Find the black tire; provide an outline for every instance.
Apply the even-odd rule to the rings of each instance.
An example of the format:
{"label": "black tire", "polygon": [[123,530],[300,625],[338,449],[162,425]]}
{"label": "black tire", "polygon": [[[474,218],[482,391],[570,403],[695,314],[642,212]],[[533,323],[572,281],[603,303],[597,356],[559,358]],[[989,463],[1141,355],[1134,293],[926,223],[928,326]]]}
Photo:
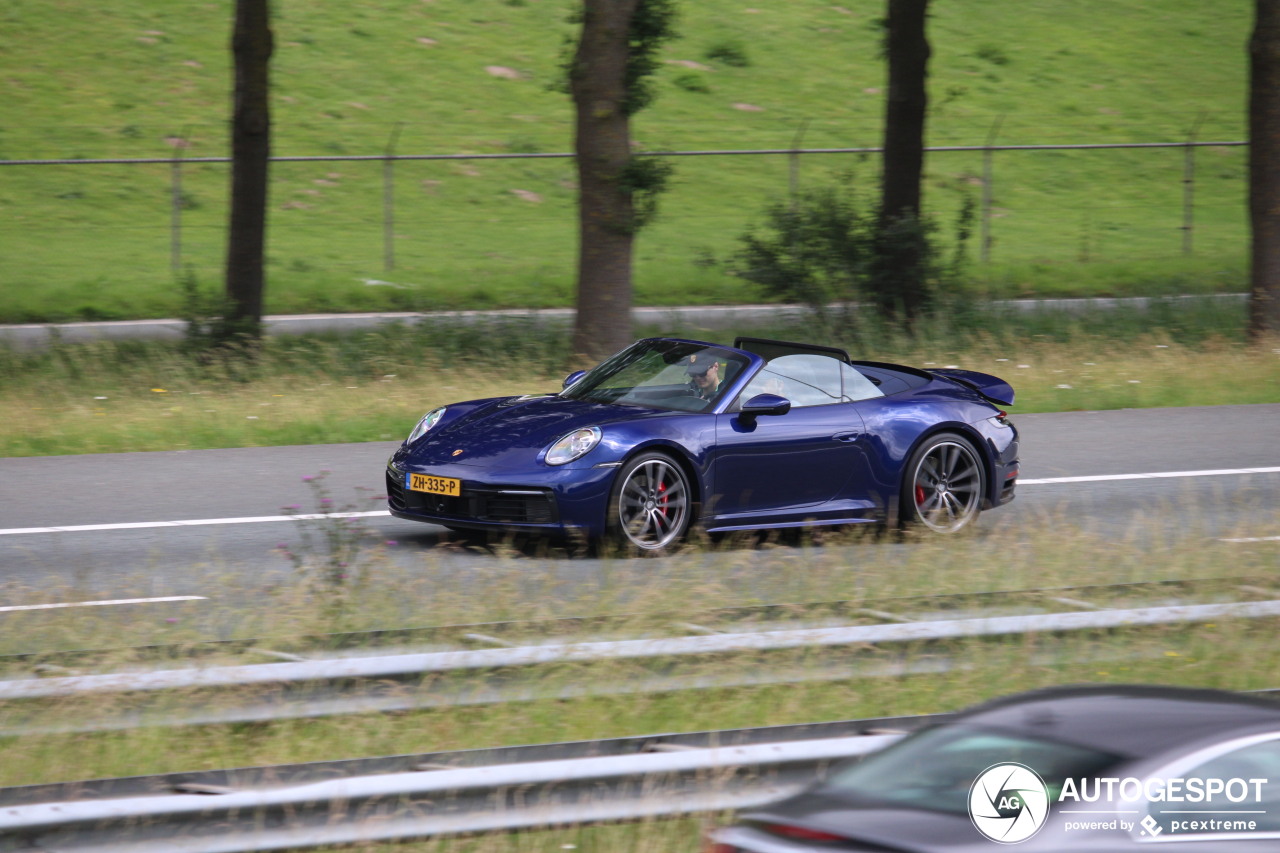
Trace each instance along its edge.
{"label": "black tire", "polygon": [[901,505],[901,516],[905,526],[921,526],[940,534],[953,534],[969,526],[980,514],[985,493],[985,470],[981,457],[970,441],[954,433],[940,433],[925,440],[912,454],[904,471]]}
{"label": "black tire", "polygon": [[683,539],[692,520],[693,508],[693,493],[685,472],[673,458],[664,453],[641,453],[618,469],[607,512],[607,528],[609,541],[629,552],[648,554],[663,554]]}

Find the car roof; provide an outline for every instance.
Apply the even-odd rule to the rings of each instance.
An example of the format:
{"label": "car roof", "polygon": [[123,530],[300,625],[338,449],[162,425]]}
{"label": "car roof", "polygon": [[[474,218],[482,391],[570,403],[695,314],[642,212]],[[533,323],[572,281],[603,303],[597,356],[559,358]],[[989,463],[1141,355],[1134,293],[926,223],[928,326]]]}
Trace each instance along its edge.
{"label": "car roof", "polygon": [[1010,730],[1056,741],[1074,743],[1130,757],[1153,756],[1173,746],[1186,745],[1236,731],[1250,731],[1271,726],[1280,731],[1280,703],[1261,697],[1214,690],[1147,685],[1075,685],[1039,690],[998,699],[962,712],[949,722]]}

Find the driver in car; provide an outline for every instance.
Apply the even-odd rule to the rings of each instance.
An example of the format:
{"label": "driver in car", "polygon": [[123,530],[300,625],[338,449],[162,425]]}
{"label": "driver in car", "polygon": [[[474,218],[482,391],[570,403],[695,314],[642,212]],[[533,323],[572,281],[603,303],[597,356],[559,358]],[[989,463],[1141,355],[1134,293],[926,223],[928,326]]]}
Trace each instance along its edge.
{"label": "driver in car", "polygon": [[686,367],[686,373],[690,376],[691,385],[690,389],[692,393],[704,400],[713,400],[718,393],[720,381],[718,362],[711,356],[695,354],[689,356]]}

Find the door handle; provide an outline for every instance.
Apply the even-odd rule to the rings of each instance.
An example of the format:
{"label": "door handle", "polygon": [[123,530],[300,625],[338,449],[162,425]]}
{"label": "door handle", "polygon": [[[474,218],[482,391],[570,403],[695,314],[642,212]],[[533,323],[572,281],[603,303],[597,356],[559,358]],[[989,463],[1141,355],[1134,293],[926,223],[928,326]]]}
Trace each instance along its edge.
{"label": "door handle", "polygon": [[860,434],[856,432],[846,432],[844,433],[839,433],[833,436],[834,440],[848,443],[857,441],[860,437]]}

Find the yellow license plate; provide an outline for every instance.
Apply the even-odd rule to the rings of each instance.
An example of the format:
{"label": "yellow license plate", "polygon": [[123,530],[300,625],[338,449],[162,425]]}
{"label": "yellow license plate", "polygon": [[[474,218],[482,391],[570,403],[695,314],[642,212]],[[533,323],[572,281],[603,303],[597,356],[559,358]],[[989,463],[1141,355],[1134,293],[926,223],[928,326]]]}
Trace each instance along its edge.
{"label": "yellow license plate", "polygon": [[406,476],[406,487],[413,491],[449,496],[460,496],[462,481],[454,478],[441,477],[409,472]]}

